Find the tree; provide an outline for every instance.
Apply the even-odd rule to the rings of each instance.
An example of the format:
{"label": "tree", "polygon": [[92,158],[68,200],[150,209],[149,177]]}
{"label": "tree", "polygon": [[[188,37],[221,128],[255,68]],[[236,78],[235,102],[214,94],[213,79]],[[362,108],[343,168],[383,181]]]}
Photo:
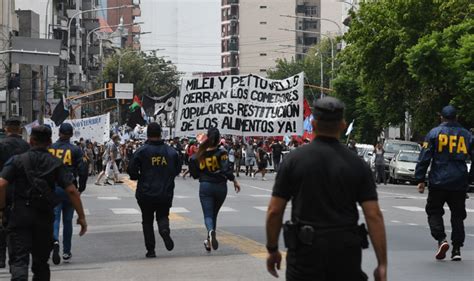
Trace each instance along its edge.
{"label": "tree", "polygon": [[[179,74],[175,67],[170,61],[166,61],[161,57],[156,57],[154,54],[148,55],[143,52],[135,52],[127,49],[126,51],[122,52],[121,67],[121,83],[133,83],[135,94],[139,96],[146,94],[155,95],[153,94],[163,95],[168,93],[177,87],[179,79]],[[116,54],[110,58],[105,66],[103,75],[105,81],[117,82],[118,65],[120,58],[120,54]]]}
{"label": "tree", "polygon": [[[363,2],[359,10],[351,14],[351,24],[349,32],[345,34],[344,38],[348,45],[339,56],[340,66],[336,94],[341,95],[348,92],[350,84],[357,85],[350,94],[352,98],[347,102],[356,109],[352,111],[374,119],[373,127],[378,129],[390,126],[403,125],[406,111],[413,117],[414,129],[421,135],[437,122],[436,112],[450,101],[462,107],[458,100],[466,101],[473,98],[462,94],[458,88],[463,86],[465,94],[472,85],[472,38],[459,36],[473,31],[464,25],[472,15],[473,4],[468,0],[380,0]],[[436,53],[434,50],[446,50],[446,55],[436,63],[431,64],[431,60]],[[465,105],[465,109],[461,108],[462,117],[466,119],[467,109]],[[442,34],[451,30],[452,36]],[[458,50],[453,52],[453,48]]]}

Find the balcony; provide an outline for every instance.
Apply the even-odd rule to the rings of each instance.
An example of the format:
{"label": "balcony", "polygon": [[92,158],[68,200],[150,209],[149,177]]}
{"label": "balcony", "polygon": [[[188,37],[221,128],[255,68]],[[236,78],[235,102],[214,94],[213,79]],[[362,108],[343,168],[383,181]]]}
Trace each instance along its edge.
{"label": "balcony", "polygon": [[238,52],[239,50],[238,41],[236,40],[223,40],[222,42],[222,46],[221,50],[223,53],[228,52]]}
{"label": "balcony", "polygon": [[237,5],[239,4],[239,0],[222,0],[221,3],[222,6],[233,5]]}
{"label": "balcony", "polygon": [[239,7],[237,6],[232,6],[229,8],[222,9],[222,15],[221,20],[224,21],[237,21],[239,18]]}
{"label": "balcony", "polygon": [[135,6],[132,10],[132,16],[135,17],[140,17],[141,15],[141,8],[139,6]]}
{"label": "balcony", "polygon": [[139,25],[133,25],[131,29],[132,34],[137,34],[141,33],[141,26]]}

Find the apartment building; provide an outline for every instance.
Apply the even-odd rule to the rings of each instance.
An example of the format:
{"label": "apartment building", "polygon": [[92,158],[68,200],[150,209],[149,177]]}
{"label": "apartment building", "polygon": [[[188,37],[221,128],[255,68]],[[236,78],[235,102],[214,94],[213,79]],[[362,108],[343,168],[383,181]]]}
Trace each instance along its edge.
{"label": "apartment building", "polygon": [[247,0],[221,0],[221,19],[222,37],[221,44],[221,59],[222,73],[226,75],[247,74],[251,73],[266,76],[267,70],[274,68],[276,64],[276,60],[282,58],[290,59],[292,58],[301,59],[311,46],[318,43],[325,36],[335,37],[339,32],[339,27],[337,23],[341,23],[343,3],[332,0],[263,0],[259,1]]}
{"label": "apartment building", "polygon": [[[107,21],[110,26],[115,26],[121,24],[129,25],[134,23],[136,18],[141,16],[140,0],[107,0],[107,7],[115,7],[127,5],[133,5],[133,7],[129,7],[120,9],[108,10],[107,15]],[[141,25],[132,25],[134,26],[122,27],[112,27],[115,32],[118,28],[122,33],[129,34],[124,37],[120,47],[128,48],[132,48],[136,50],[140,50],[141,48],[140,38],[141,30]]]}

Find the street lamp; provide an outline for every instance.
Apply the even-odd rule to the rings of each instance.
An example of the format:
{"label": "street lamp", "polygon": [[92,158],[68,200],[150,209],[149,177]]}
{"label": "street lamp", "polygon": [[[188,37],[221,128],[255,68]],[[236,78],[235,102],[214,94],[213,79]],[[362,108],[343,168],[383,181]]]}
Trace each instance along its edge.
{"label": "street lamp", "polygon": [[[67,44],[67,57],[66,78],[66,96],[70,95],[69,94],[69,69],[70,49],[70,44],[71,39],[70,32],[72,21],[74,19],[78,16],[82,14],[91,12],[100,11],[111,10],[134,7],[134,5],[123,5],[121,6],[105,8],[92,9],[88,10],[80,11],[72,15],[68,22],[67,33],[68,31]],[[77,21],[75,25],[78,25]]]}
{"label": "street lamp", "polygon": [[332,81],[334,77],[334,63],[335,59],[334,54],[334,45],[333,38],[330,36],[319,32],[302,30],[288,29],[284,29],[280,28],[280,30],[288,31],[305,33],[312,34],[319,34],[328,38],[330,42],[331,46],[331,83],[332,85]]}
{"label": "street lamp", "polygon": [[89,56],[88,56],[90,44],[90,38],[91,34],[101,29],[108,28],[119,27],[132,26],[137,25],[144,24],[144,22],[136,22],[138,23],[125,24],[121,24],[109,26],[102,26],[95,28],[88,32],[87,36],[86,37],[86,69],[87,71],[88,64],[88,60]]}
{"label": "street lamp", "polygon": [[320,71],[321,87],[320,91],[321,95],[321,99],[323,97],[324,93],[323,89],[324,87],[324,73],[323,66],[324,68],[323,59],[323,55],[321,50],[319,48],[314,55],[317,56],[319,52],[320,56]]}

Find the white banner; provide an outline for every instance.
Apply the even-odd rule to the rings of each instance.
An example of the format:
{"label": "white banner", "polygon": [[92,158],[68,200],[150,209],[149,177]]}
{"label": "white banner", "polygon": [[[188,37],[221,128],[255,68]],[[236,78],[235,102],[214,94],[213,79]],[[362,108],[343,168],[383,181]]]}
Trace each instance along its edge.
{"label": "white banner", "polygon": [[[106,114],[88,118],[79,119],[65,120],[64,123],[69,123],[73,126],[74,130],[74,134],[70,141],[78,141],[82,138],[85,140],[90,140],[97,143],[102,144],[110,140],[110,113]],[[44,123],[52,128],[53,135],[52,138],[53,142],[57,141],[59,137],[59,126],[55,126],[54,122],[50,119],[45,118]]]}
{"label": "white banner", "polygon": [[300,134],[303,130],[304,72],[283,80],[272,80],[253,75],[237,76],[227,76],[200,78],[186,78],[182,81],[179,104],[177,115],[176,135],[180,136],[193,135],[204,132],[211,127],[217,127],[222,134],[226,134],[246,136],[278,136]]}

